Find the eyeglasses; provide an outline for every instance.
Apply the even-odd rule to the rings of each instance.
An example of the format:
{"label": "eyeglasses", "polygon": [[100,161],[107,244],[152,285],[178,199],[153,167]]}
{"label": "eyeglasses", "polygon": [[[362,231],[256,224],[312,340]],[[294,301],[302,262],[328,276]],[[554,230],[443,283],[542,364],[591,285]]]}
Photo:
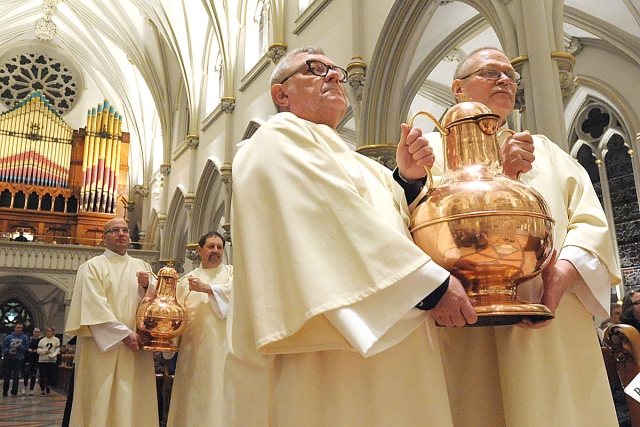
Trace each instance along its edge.
{"label": "eyeglasses", "polygon": [[465,76],[460,78],[459,80],[463,80],[475,74],[479,74],[479,76],[487,80],[494,81],[500,80],[503,74],[509,79],[511,83],[516,84],[520,82],[521,77],[519,73],[513,70],[501,70],[494,68],[481,68]]}
{"label": "eyeglasses", "polygon": [[307,66],[309,71],[316,76],[322,77],[326,77],[329,71],[333,69],[339,74],[339,81],[342,83],[346,83],[348,80],[348,72],[344,69],[340,67],[333,65],[326,64],[320,61],[316,60],[306,60],[302,65],[297,68],[280,82],[280,84],[284,84],[286,81],[292,77],[304,67]]}
{"label": "eyeglasses", "polygon": [[121,231],[122,233],[123,234],[129,234],[130,229],[125,227],[123,228],[118,227],[114,227],[107,230],[103,233],[106,234],[119,234]]}

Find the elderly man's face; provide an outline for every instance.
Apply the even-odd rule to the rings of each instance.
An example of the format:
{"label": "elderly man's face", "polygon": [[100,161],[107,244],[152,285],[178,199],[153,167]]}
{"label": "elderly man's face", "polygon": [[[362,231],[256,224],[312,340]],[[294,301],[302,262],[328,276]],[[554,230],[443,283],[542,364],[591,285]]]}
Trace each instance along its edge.
{"label": "elderly man's face", "polygon": [[[343,85],[339,80],[339,74],[334,70],[330,70],[325,77],[316,76],[309,71],[308,67],[304,66],[286,81],[282,84],[277,84],[272,87],[272,96],[274,100],[280,107],[281,111],[289,111],[299,117],[318,124],[325,124],[335,129],[346,112],[347,106],[347,99]],[[315,54],[307,55],[303,54],[292,57],[291,66],[287,72],[291,72],[308,60],[317,60],[329,65],[335,65],[331,60],[323,55]]]}
{"label": "elderly man's face", "polygon": [[[452,88],[454,95],[459,102],[469,100],[482,103],[486,105],[491,109],[493,113],[498,114],[503,121],[513,109],[515,104],[516,84],[510,81],[508,77],[504,74],[496,81],[489,80],[482,77],[478,72],[462,80],[460,78],[453,81]],[[488,67],[501,71],[513,70],[509,60],[504,54],[494,50],[485,50],[476,53],[471,59],[469,68],[468,69],[469,73]]]}

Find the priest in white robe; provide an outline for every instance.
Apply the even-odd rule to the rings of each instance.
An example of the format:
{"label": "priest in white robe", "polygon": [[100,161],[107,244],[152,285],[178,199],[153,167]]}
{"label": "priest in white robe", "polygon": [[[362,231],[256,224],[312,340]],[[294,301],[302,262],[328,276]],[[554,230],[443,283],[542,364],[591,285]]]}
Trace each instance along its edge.
{"label": "priest in white robe", "polygon": [[233,266],[222,264],[225,242],[222,235],[216,232],[209,232],[200,238],[197,250],[201,260],[201,266],[183,277],[178,283],[176,293],[178,300],[184,302],[188,315],[187,325],[178,339],[179,354],[173,384],[167,423],[167,427],[220,427],[223,410],[223,382],[222,378],[226,337],[226,320],[233,279]]}
{"label": "priest in white robe", "polygon": [[[279,62],[271,77],[271,96],[279,112],[267,121],[239,150],[233,162],[232,240],[234,249],[234,279],[227,333],[228,351],[225,361],[225,427],[352,427],[425,426],[452,427],[452,423],[433,318],[413,306],[428,308],[442,322],[462,325],[477,319],[459,281],[433,262],[412,242],[407,227],[409,210],[402,189],[385,167],[350,150],[335,130],[347,108],[345,92],[346,71],[338,67],[317,48],[294,49]],[[404,130],[398,172],[410,175],[434,159],[430,150],[411,151],[412,144],[425,143]]]}
{"label": "priest in white robe", "polygon": [[90,260],[79,266],[65,332],[77,336],[75,363],[75,388],[70,423],[71,427],[155,427],[159,425],[153,355],[148,351],[141,351],[143,339],[136,331],[135,315],[145,291],[137,276],[140,272],[146,277],[151,268],[146,262],[131,257],[126,253],[130,240],[128,227],[125,219],[115,218],[105,224],[103,238],[106,248],[105,253]]}
{"label": "priest in white robe", "polygon": [[[454,423],[457,427],[582,427],[586,426],[613,427],[618,425],[597,335],[592,320],[592,315],[607,318],[610,304],[611,287],[620,282],[619,273],[605,216],[586,171],[579,163],[546,137],[522,132],[511,136],[503,132],[500,139],[505,175],[515,177],[522,172],[520,179],[538,191],[546,199],[555,222],[554,241],[558,261],[549,265],[542,274],[518,287],[518,295],[522,301],[541,302],[554,312],[555,319],[536,324],[526,321],[517,326],[507,326],[451,329],[442,327],[439,332],[447,382],[453,411]],[[484,48],[470,54],[458,67],[452,87],[456,100],[482,102],[499,116],[504,129],[505,118],[514,107],[517,76],[506,56],[497,49]],[[434,177],[443,174],[444,162],[442,140],[439,133],[426,134],[437,160],[432,170]]]}

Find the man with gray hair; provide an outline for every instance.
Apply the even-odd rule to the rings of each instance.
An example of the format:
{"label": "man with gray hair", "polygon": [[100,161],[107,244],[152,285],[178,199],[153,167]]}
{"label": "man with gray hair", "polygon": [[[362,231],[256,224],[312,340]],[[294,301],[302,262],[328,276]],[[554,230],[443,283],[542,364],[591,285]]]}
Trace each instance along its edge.
{"label": "man with gray hair", "polygon": [[238,427],[297,426],[365,427],[426,425],[453,426],[433,319],[450,326],[474,323],[477,318],[458,280],[436,264],[413,243],[407,228],[410,206],[417,193],[410,196],[403,191],[414,176],[434,159],[421,133],[404,125],[397,153],[398,169],[393,173],[376,162],[350,150],[336,130],[348,107],[344,86],[348,73],[330,60],[320,48],[308,47],[292,51],[276,66],[271,79],[271,97],[278,111],[244,144],[234,158],[234,196],[232,202],[232,238],[234,245],[234,283],[228,327],[228,349],[225,365],[225,425]]}
{"label": "man with gray hair", "polygon": [[[546,137],[523,131],[499,136],[504,173],[513,178],[519,177],[543,196],[555,221],[554,244],[557,255],[539,276],[518,286],[518,295],[523,301],[540,302],[554,312],[555,319],[537,323],[525,319],[516,326],[472,328],[441,328],[439,332],[447,382],[453,407],[454,423],[459,426],[524,427],[549,427],[618,426],[601,352],[591,315],[606,317],[609,309],[611,287],[621,281],[606,218],[587,173],[579,163]],[[496,114],[503,129],[507,127],[507,116],[513,111],[519,76],[504,53],[495,48],[485,47],[472,52],[458,65],[451,88],[457,102],[474,101],[484,104]],[[434,177],[441,175],[444,167],[443,143],[439,132],[426,135],[435,154]]]}

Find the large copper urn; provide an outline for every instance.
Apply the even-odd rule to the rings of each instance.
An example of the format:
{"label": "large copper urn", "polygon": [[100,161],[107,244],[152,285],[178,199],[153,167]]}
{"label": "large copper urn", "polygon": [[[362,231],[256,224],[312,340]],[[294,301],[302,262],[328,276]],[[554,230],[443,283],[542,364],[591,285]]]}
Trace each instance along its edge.
{"label": "large copper urn", "polygon": [[170,352],[178,350],[177,346],[173,346],[172,339],[180,335],[186,326],[187,318],[187,312],[185,308],[178,300],[176,296],[176,289],[178,278],[178,272],[169,265],[160,269],[158,273],[158,280],[155,295],[150,297],[145,297],[137,311],[136,318],[137,327],[151,336],[151,340],[149,344],[142,347],[146,350]]}
{"label": "large copper urn", "polygon": [[538,192],[518,180],[511,179],[502,174],[502,166],[497,139],[499,117],[483,104],[472,102],[465,102],[456,105],[447,112],[441,125],[431,114],[424,112],[417,113],[410,121],[420,114],[427,115],[435,122],[443,136],[445,161],[444,176],[435,189],[430,175],[428,182],[430,189],[427,196],[413,212],[410,229],[415,243],[440,265],[448,270],[462,282],[478,316],[477,326],[502,325],[514,324],[525,318],[535,321],[546,320],[554,316],[543,304],[520,301],[517,295],[517,286],[539,274],[550,260],[553,248],[553,232],[554,222],[545,201]]}

